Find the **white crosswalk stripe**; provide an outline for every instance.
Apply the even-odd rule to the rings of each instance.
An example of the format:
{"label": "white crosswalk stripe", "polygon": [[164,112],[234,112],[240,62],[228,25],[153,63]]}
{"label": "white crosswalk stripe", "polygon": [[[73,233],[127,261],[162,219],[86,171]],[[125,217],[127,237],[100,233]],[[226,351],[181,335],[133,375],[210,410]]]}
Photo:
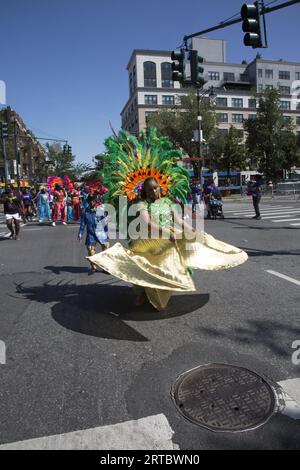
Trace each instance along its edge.
{"label": "white crosswalk stripe", "polygon": [[[174,432],[166,416],[162,413],[134,420],[122,422],[114,424],[86,429],[75,430],[67,433],[44,436],[26,440],[7,443],[0,445],[0,451],[5,450],[122,450],[166,450],[175,451],[180,450],[180,446],[173,440]],[[300,420],[300,379],[298,378],[284,380],[277,382],[274,392],[277,405],[275,413],[279,416],[282,414],[293,420]],[[271,427],[271,421],[265,425]]]}
{"label": "white crosswalk stripe", "polygon": [[164,414],[160,414],[136,420],[95,428],[75,431],[63,434],[54,435],[12,443],[0,445],[0,450],[71,450],[137,450],[178,450],[179,446],[172,441],[174,432]]}
{"label": "white crosswalk stripe", "polygon": [[[296,221],[300,221],[300,218],[295,218],[297,219],[292,218],[294,219],[290,219],[276,220],[272,220],[272,222],[276,223],[285,222]],[[295,225],[297,225],[296,223]]]}
{"label": "white crosswalk stripe", "polygon": [[283,219],[289,217],[296,216],[300,216],[300,210],[299,210],[294,213],[295,212],[277,213],[267,214],[262,213],[262,218],[265,219]]}
{"label": "white crosswalk stripe", "polygon": [[[293,206],[285,206],[287,207],[279,206],[265,206],[264,205],[263,210],[267,210],[286,209],[292,209],[295,207]],[[249,207],[247,206],[248,207],[241,211],[237,210],[226,210],[227,213],[243,213],[247,212],[251,213],[253,212],[253,208],[251,209],[247,208]]]}
{"label": "white crosswalk stripe", "polygon": [[[260,209],[261,215],[261,219],[270,222],[274,223],[279,224],[279,223],[297,227],[300,226],[300,212],[300,208],[296,206],[271,206],[262,206]],[[253,218],[254,208],[250,209],[248,206],[243,209],[240,208],[235,210],[225,210],[225,218],[227,213],[234,218]]]}

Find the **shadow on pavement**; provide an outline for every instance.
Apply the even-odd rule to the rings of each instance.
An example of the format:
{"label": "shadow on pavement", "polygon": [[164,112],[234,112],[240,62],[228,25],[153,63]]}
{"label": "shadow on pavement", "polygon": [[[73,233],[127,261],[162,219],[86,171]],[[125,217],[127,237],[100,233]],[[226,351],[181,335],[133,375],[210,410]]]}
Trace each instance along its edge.
{"label": "shadow on pavement", "polygon": [[84,267],[72,266],[45,266],[44,269],[48,270],[54,273],[55,274],[59,274],[63,272],[73,273],[77,274],[76,273],[80,274],[81,273],[87,273],[90,271],[89,266]]}
{"label": "shadow on pavement", "polygon": [[65,328],[74,331],[87,335],[104,338],[132,341],[150,341],[125,322],[128,321],[150,321],[167,319],[180,316],[194,311],[204,306],[209,300],[209,294],[176,295],[171,299],[167,310],[158,313],[149,303],[142,307],[134,307],[132,289],[126,286],[113,286],[105,284],[77,285],[69,283],[61,283],[55,284],[45,283],[40,286],[25,286],[21,284],[16,286],[16,292],[29,300],[46,304],[55,302],[55,305],[51,307],[54,320]]}
{"label": "shadow on pavement", "polygon": [[[291,345],[294,338],[300,337],[300,329],[277,321],[265,320],[250,320],[245,322],[245,327],[234,328],[229,330],[203,327],[197,331],[202,335],[206,335],[212,338],[221,340],[221,339],[225,338],[235,343],[246,344],[251,345],[256,344],[257,346],[261,345],[265,348],[269,348],[272,352],[278,356],[285,357],[291,357],[292,353]],[[286,340],[290,337],[290,342]]]}
{"label": "shadow on pavement", "polygon": [[264,256],[269,256],[286,255],[290,255],[295,256],[300,255],[300,250],[287,250],[271,251],[255,249],[253,249],[246,247],[239,247],[242,249],[246,251],[249,257]]}

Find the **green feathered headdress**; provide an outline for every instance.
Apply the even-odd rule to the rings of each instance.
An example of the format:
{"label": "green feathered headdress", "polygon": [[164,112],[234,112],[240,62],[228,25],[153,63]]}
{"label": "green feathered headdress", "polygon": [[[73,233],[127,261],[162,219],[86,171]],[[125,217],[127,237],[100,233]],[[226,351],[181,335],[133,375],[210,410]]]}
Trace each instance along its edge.
{"label": "green feathered headdress", "polygon": [[130,202],[139,198],[141,186],[146,178],[154,177],[161,188],[163,196],[168,195],[176,198],[180,198],[184,204],[186,201],[186,196],[189,190],[189,174],[183,167],[177,164],[177,160],[182,160],[182,152],[173,148],[171,142],[165,137],[157,137],[156,129],[152,128],[147,136],[143,131],[138,138],[126,131],[121,131],[105,140],[106,152],[98,156],[104,161],[103,179],[108,189],[104,199],[112,203],[117,202],[118,196],[126,196]]}

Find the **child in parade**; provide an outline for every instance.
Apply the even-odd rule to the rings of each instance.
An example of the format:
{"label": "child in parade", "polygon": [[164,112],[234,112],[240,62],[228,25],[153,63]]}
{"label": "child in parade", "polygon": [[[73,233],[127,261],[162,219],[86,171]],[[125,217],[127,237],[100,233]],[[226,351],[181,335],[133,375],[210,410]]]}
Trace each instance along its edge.
{"label": "child in parade", "polygon": [[[85,228],[86,230],[86,239],[85,243],[87,248],[88,255],[92,256],[96,254],[96,246],[99,242],[103,251],[109,248],[108,229],[107,222],[103,205],[99,195],[95,194],[87,197],[85,210],[81,216],[81,221],[78,235],[78,239],[81,243]],[[96,273],[97,267],[94,263],[90,261],[91,269],[90,273]]]}

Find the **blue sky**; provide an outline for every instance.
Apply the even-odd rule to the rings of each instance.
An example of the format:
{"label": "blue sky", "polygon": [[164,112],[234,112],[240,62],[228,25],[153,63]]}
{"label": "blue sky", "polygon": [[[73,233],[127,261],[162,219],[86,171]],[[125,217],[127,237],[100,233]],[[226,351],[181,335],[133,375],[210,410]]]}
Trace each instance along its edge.
{"label": "blue sky", "polygon": [[[14,0],[13,2],[1,1],[0,79],[6,82],[7,103],[19,113],[29,128],[37,135],[43,137],[56,137],[69,140],[78,161],[88,161],[103,148],[102,142],[110,133],[109,120],[117,131],[120,127],[120,112],[128,98],[128,81],[126,67],[133,48],[172,50],[179,46],[184,36],[213,26],[239,12],[243,1],[239,0],[150,0]],[[300,61],[298,30],[300,22],[300,3],[267,15],[269,48],[259,50],[264,58]],[[258,51],[244,46],[241,23],[206,35],[212,38],[227,39],[227,61],[239,63],[244,59],[251,61]]]}

